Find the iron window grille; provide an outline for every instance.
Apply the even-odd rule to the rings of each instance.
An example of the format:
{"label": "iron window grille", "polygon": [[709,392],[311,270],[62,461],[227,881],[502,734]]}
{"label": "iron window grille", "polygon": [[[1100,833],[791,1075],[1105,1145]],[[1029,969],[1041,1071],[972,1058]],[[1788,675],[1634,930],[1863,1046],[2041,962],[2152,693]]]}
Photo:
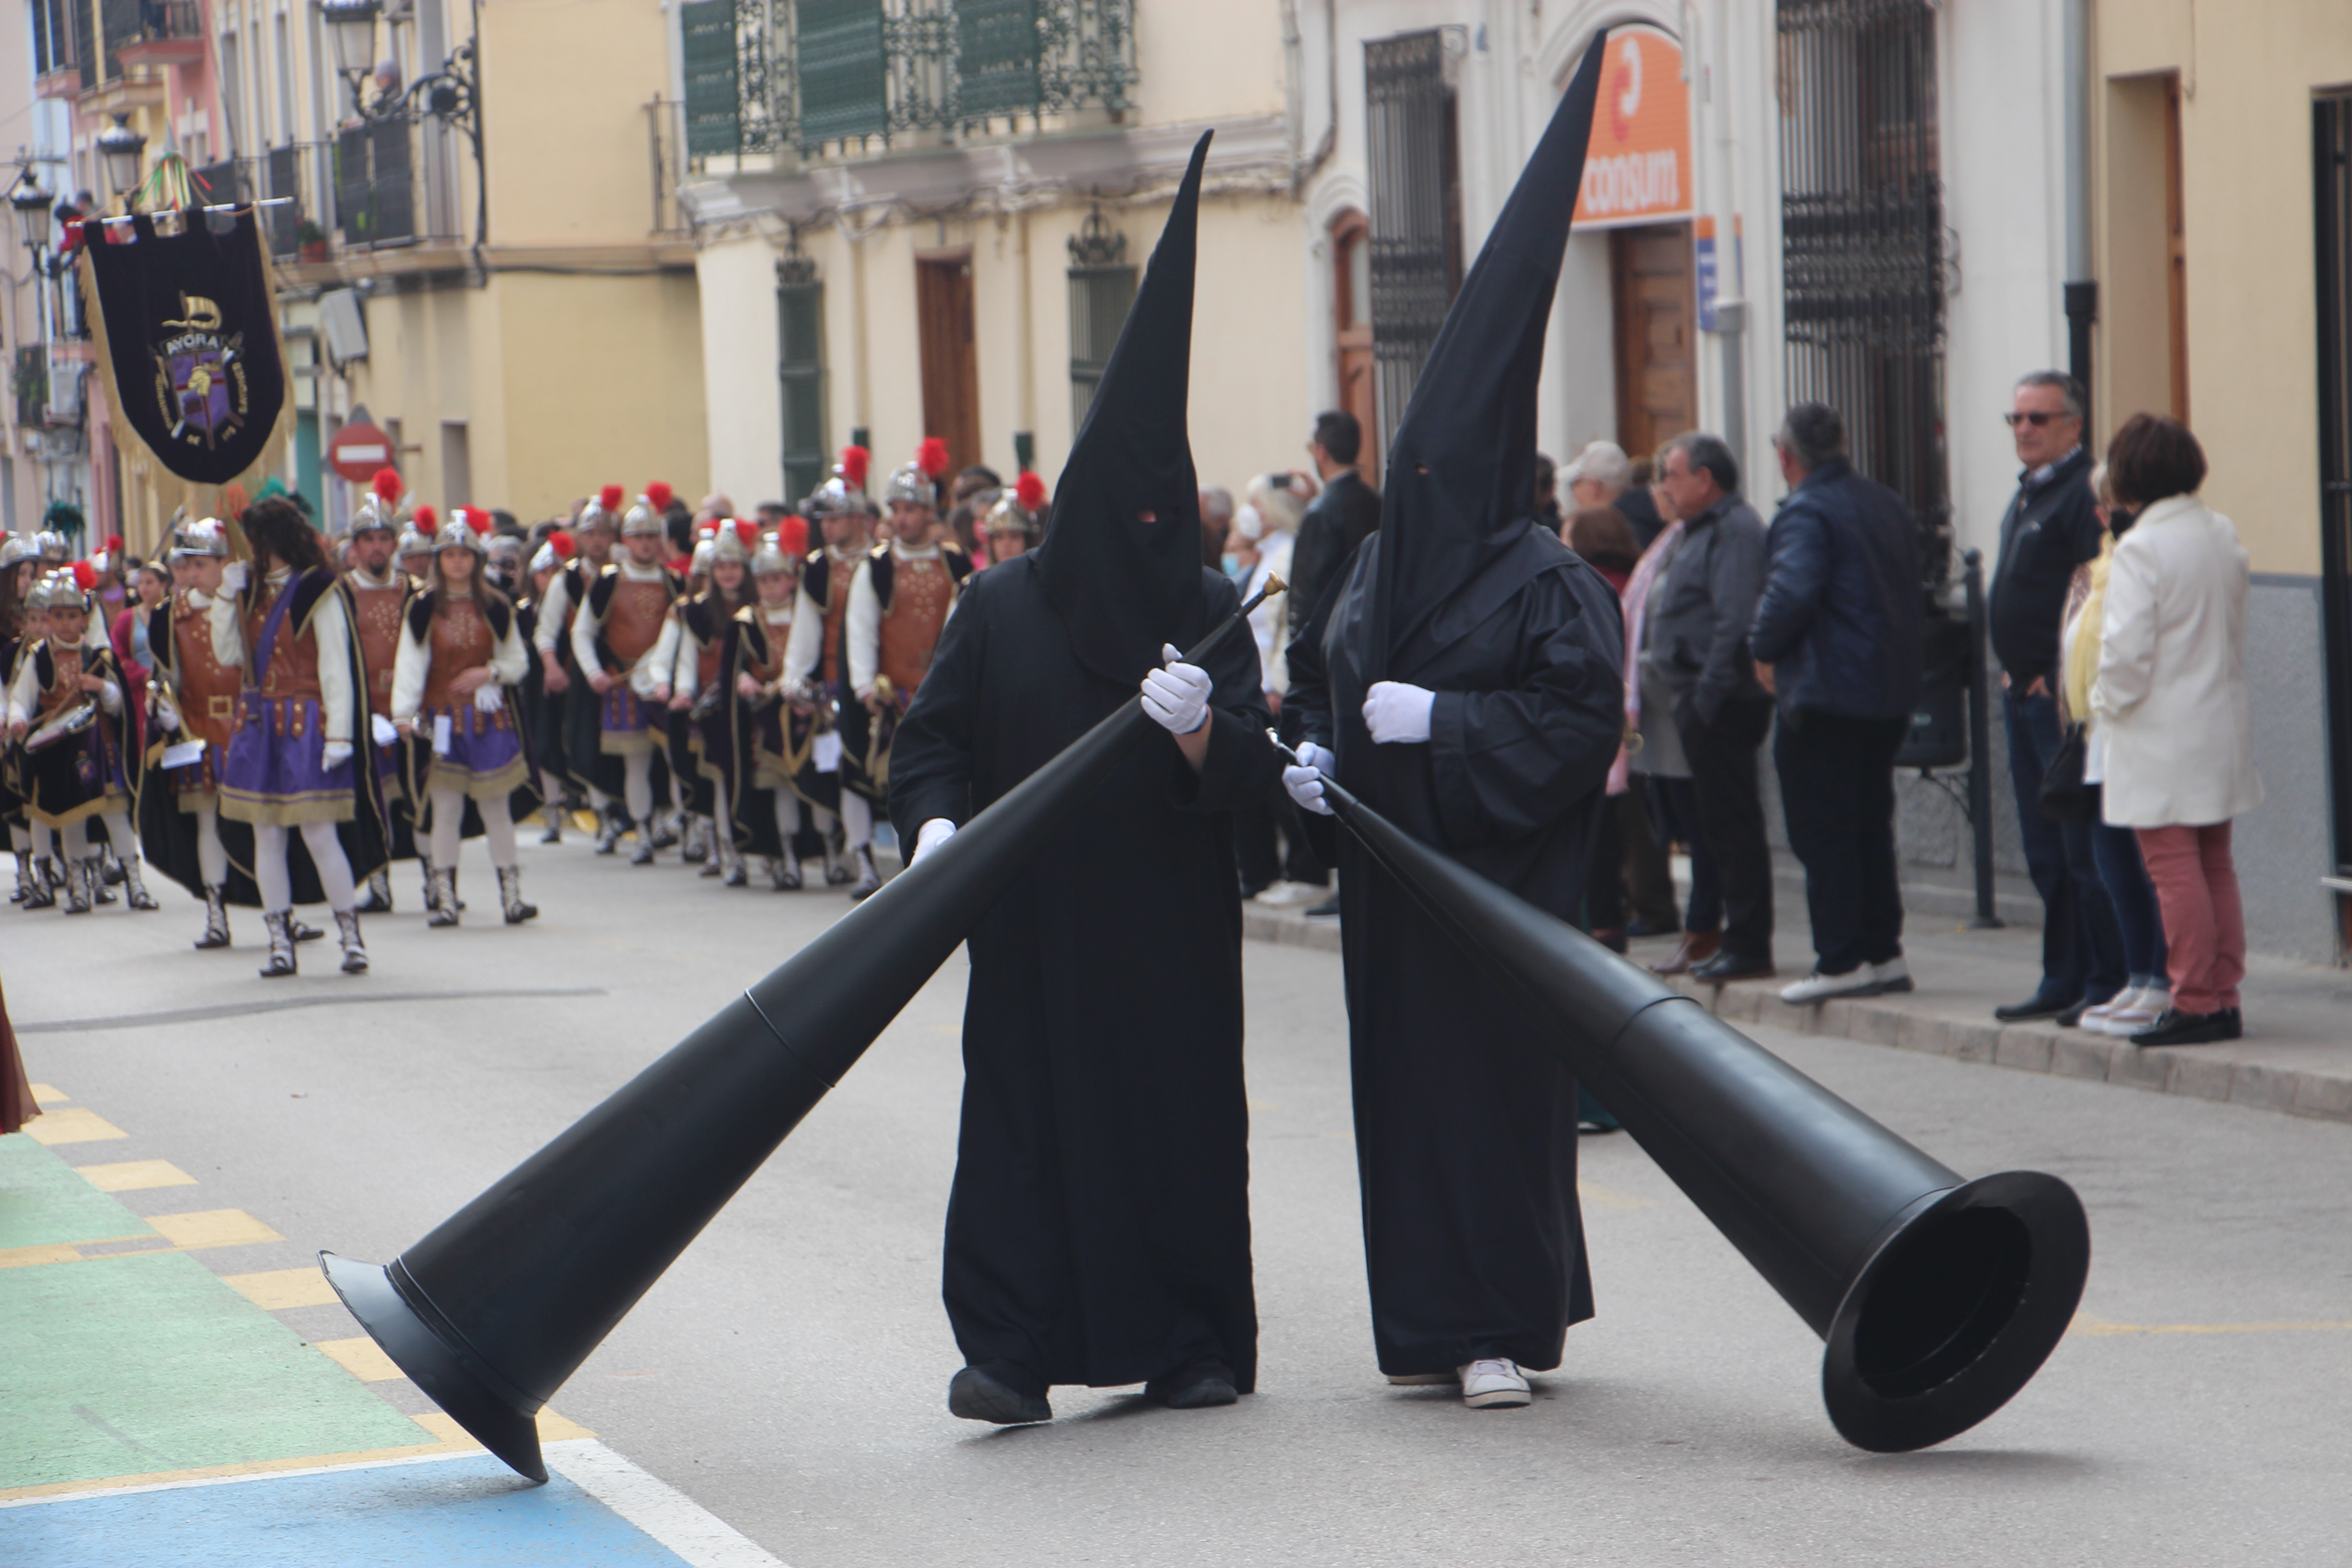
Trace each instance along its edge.
{"label": "iron window grille", "polygon": [[1135,82],[1133,0],[691,0],[680,8],[688,153],[697,157],[786,153],[806,157],[870,153],[920,135],[968,136],[1039,128],[1048,119],[1094,108],[1117,118],[1130,107]]}
{"label": "iron window grille", "polygon": [[777,263],[779,368],[782,395],[782,458],[785,497],[794,505],[815,490],[827,477],[823,339],[823,287],[814,259],[800,252],[796,235],[790,249]]}
{"label": "iron window grille", "polygon": [[1127,237],[1110,227],[1097,205],[1090,210],[1078,233],[1067,241],[1071,263],[1068,269],[1070,364],[1073,435],[1083,426],[1137,290],[1137,268],[1126,261]]}
{"label": "iron window grille", "polygon": [[2352,875],[2352,96],[2321,97],[2314,105],[2315,225],[2316,240],[2317,337],[2323,614],[2329,717],[2330,799],[2334,868],[2337,876]]}
{"label": "iron window grille", "polygon": [[1950,557],[1950,510],[1943,393],[1946,321],[1945,249],[1936,89],[1936,9],[1927,0],[1778,0],[1779,100],[1788,399],[1827,403],[1844,416],[1853,464],[1904,497],[1923,529],[1922,568],[1930,584],[1945,580]]}
{"label": "iron window grille", "polygon": [[1459,28],[1440,28],[1365,44],[1366,108],[1370,183],[1370,310],[1381,432],[1378,449],[1386,453],[1464,275],[1455,64],[1464,47]]}

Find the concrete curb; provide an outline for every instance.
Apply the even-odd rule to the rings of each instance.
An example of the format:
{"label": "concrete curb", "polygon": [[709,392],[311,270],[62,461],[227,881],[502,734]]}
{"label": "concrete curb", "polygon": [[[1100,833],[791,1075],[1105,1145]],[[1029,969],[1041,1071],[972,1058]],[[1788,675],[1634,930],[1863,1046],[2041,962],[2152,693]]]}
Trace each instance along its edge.
{"label": "concrete curb", "polygon": [[[2219,1101],[2309,1118],[2352,1122],[2352,1077],[2224,1059],[2189,1048],[2138,1048],[2123,1039],[2048,1026],[2008,1026],[1947,1016],[1904,1005],[1899,998],[1875,997],[1793,1006],[1780,1002],[1772,988],[1755,985],[1706,985],[1683,976],[1669,982],[1726,1021],[1854,1040],[2020,1070]],[[1339,922],[1244,905],[1244,932],[1248,938],[1335,952],[1340,951]]]}

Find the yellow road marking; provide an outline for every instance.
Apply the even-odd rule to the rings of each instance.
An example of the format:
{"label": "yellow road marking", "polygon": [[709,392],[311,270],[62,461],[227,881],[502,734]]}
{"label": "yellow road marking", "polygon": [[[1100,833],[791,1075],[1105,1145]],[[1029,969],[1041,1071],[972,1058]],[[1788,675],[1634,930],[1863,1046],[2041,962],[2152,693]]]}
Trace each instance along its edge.
{"label": "yellow road marking", "polygon": [[2274,1321],[2230,1324],[2177,1324],[2147,1325],[2116,1322],[2080,1312],[2074,1321],[2069,1333],[2090,1336],[2105,1336],[2143,1334],[2204,1334],[2333,1331],[2352,1331],[2352,1321]]}
{"label": "yellow road marking", "polygon": [[148,1222],[177,1247],[185,1250],[237,1246],[284,1239],[280,1234],[240,1209],[226,1209],[174,1215],[148,1216]]}
{"label": "yellow road marking", "polygon": [[321,1271],[313,1266],[288,1269],[257,1272],[223,1277],[223,1281],[267,1310],[280,1310],[308,1306],[334,1304],[340,1300]]}
{"label": "yellow road marking", "polygon": [[[547,1408],[542,1408],[535,1417],[540,1441],[545,1443],[595,1436],[593,1431]],[[454,1417],[438,1411],[430,1411],[411,1416],[422,1426],[456,1447],[478,1449],[480,1445],[457,1424]]]}
{"label": "yellow road marking", "polygon": [[82,1260],[82,1256],[74,1243],[33,1246],[0,1250],[0,1269]]}
{"label": "yellow road marking", "polygon": [[351,1338],[314,1342],[314,1346],[364,1384],[398,1380],[407,1376],[371,1338],[363,1335]]}
{"label": "yellow road marking", "polygon": [[100,1191],[112,1193],[195,1184],[197,1180],[163,1159],[77,1166],[79,1173]]}
{"label": "yellow road marking", "polygon": [[50,1146],[68,1143],[128,1138],[128,1134],[85,1108],[75,1108],[47,1111],[37,1120],[26,1123],[22,1130],[40,1144]]}
{"label": "yellow road marking", "polygon": [[379,1464],[389,1460],[462,1453],[480,1447],[468,1438],[465,1442],[434,1441],[380,1449],[238,1463],[110,1478],[99,1480],[77,1480],[0,1489],[0,1505],[65,1494],[108,1491],[137,1487],[285,1471]]}
{"label": "yellow road marking", "polygon": [[33,1083],[30,1089],[37,1104],[45,1110],[52,1106],[70,1103],[70,1098],[53,1086],[41,1083]]}

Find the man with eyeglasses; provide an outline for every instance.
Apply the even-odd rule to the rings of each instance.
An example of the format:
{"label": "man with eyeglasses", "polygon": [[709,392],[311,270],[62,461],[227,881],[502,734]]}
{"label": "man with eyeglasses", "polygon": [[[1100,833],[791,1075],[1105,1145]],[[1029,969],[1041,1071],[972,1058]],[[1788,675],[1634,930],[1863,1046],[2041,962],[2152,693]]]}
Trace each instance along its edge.
{"label": "man with eyeglasses", "polygon": [[2093,459],[2082,442],[2085,406],[2082,387],[2071,376],[2053,370],[2033,372],[2016,383],[2012,410],[2006,415],[2024,473],[2001,524],[2000,552],[1990,596],[1990,640],[2000,667],[2006,737],[2024,850],[2032,878],[2045,906],[2042,978],[2033,996],[1993,1010],[2003,1023],[2052,1019],[2072,1026],[2086,1008],[2110,1000],[2126,978],[2119,927],[2091,858],[2089,825],[2055,823],[2040,810],[2041,785],[2063,739],[2055,698],[2060,661],[2060,629],[2068,586],[2076,567],[2098,555],[2102,533],[2086,479]]}

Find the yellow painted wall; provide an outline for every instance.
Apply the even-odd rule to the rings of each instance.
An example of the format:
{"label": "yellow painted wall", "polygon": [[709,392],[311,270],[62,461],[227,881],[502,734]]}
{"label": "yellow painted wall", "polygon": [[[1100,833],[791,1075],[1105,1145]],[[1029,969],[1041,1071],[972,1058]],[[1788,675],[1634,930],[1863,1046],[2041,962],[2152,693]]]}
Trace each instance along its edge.
{"label": "yellow painted wall", "polygon": [[1281,7],[1271,0],[1148,0],[1135,7],[1136,51],[1140,79],[1136,89],[1144,123],[1196,124],[1216,117],[1282,113],[1285,104]]}
{"label": "yellow painted wall", "polygon": [[[2258,572],[2316,574],[2320,562],[2311,127],[2314,90],[2352,83],[2352,6],[2342,0],[2273,0],[2222,5],[2178,0],[2100,0],[2095,17],[2096,73],[2105,81],[2159,70],[2180,72],[2190,416],[2211,468],[2204,496],[2236,522]],[[2101,279],[2122,279],[2128,308],[2140,258],[2118,254],[2146,245],[2147,230],[2114,215],[2112,140],[2132,129],[2115,115],[2116,96],[2101,92]],[[2145,310],[2102,330],[2101,365],[2121,392],[2147,386],[2147,346],[2117,343]],[[2132,410],[2120,398],[2103,400],[2101,437]]]}
{"label": "yellow painted wall", "polygon": [[646,0],[495,0],[480,9],[486,157],[489,166],[492,243],[501,246],[642,242],[652,226],[652,179],[648,121],[642,106],[668,93],[668,23],[667,8]]}

